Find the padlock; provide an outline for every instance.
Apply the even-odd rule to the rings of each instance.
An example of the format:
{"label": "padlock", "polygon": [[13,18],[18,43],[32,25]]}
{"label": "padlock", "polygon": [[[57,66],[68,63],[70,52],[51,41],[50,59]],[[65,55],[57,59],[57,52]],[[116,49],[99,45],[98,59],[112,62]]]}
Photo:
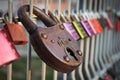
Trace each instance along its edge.
{"label": "padlock", "polygon": [[103,12],[102,15],[105,19],[107,23],[107,27],[108,29],[112,29],[113,28],[113,24],[108,15],[106,12]]}
{"label": "padlock", "polygon": [[75,17],[72,15],[70,15],[71,20],[74,27],[79,34],[82,40],[83,39],[88,37],[88,36],[86,32],[80,22],[81,21],[77,21]]}
{"label": "padlock", "polygon": [[20,56],[16,50],[16,49],[12,43],[11,44],[11,40],[6,33],[7,32],[3,29],[1,29],[0,32],[0,67],[3,67],[15,61],[20,58]]}
{"label": "padlock", "polygon": [[119,33],[120,29],[120,18],[119,18],[116,24],[116,31],[118,31]]}
{"label": "padlock", "polygon": [[7,12],[4,16],[5,19],[4,20],[5,24],[6,23],[4,27],[5,30],[7,34],[11,39],[14,44],[17,45],[22,45],[27,44],[28,40],[24,29],[22,25],[18,24],[17,18],[16,20],[13,16],[13,19],[14,23],[9,23],[7,19],[8,14]]}
{"label": "padlock", "polygon": [[97,33],[99,33],[103,32],[103,28],[102,27],[99,23],[97,19],[92,19],[91,22],[93,22],[97,31]]}
{"label": "padlock", "polygon": [[91,27],[95,35],[99,33],[96,27],[98,24],[95,24],[92,20],[96,18],[96,17],[93,13],[92,11],[91,13],[89,13],[90,18],[91,19],[87,20]]}
{"label": "padlock", "polygon": [[106,20],[108,24],[108,29],[112,29],[113,28],[113,24],[109,17],[107,17]]}
{"label": "padlock", "polygon": [[21,7],[20,7],[18,11],[18,15],[20,20],[30,35],[30,40],[32,45],[34,49],[38,55],[45,63],[53,68],[58,71],[65,73],[70,72],[77,68],[81,63],[82,59],[82,53],[79,46],[77,45],[77,41],[74,40],[71,36],[65,29],[62,24],[58,24],[54,21],[47,15],[38,8],[34,6],[33,9],[33,14],[35,14],[46,26],[50,26],[47,28],[39,27],[34,23],[31,20],[28,16],[27,13],[29,10],[29,5],[25,5]]}
{"label": "padlock", "polygon": [[89,23],[88,24],[88,20],[85,20],[85,17],[87,16],[83,15],[84,20],[82,20],[80,21],[87,33],[90,37],[94,35],[94,33]]}
{"label": "padlock", "polygon": [[98,19],[97,19],[102,27],[103,28],[107,27],[107,23],[105,19],[102,17]]}
{"label": "padlock", "polygon": [[96,24],[97,22],[99,29],[100,27],[100,32],[103,32],[103,28],[98,19],[101,18],[99,13],[97,11],[95,14],[96,16],[95,21],[96,19]]}

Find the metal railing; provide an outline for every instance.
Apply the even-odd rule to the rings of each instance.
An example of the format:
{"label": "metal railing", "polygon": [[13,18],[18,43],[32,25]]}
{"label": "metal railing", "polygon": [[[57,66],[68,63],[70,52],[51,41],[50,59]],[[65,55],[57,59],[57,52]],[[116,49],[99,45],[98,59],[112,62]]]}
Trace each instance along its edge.
{"label": "metal railing", "polygon": [[[53,80],[58,80],[58,77],[61,76],[62,78],[62,80],[97,80],[100,76],[104,75],[104,74],[108,68],[112,66],[112,64],[119,60],[119,46],[118,44],[120,39],[120,35],[119,32],[116,32],[115,29],[109,30],[106,29],[108,28],[105,28],[103,33],[97,35],[90,38],[80,40],[80,47],[82,52],[84,52],[83,57],[83,62],[77,69],[70,73],[60,73],[54,70],[53,71]],[[89,0],[90,4],[89,5],[89,11],[92,11],[92,6],[92,5],[94,1],[94,9],[95,13],[97,10],[97,6],[99,10],[98,11],[100,11],[105,10],[108,6],[113,8],[117,10],[119,10],[120,7],[118,3],[120,1],[118,0],[99,0],[101,2],[98,2],[98,0],[93,0]],[[26,70],[26,80],[31,80],[31,75],[32,71],[31,70],[32,52],[30,41],[27,46],[27,56],[26,54],[27,59]],[[11,0],[8,0],[9,20],[10,24],[12,22],[13,2],[15,1]],[[47,71],[46,69],[46,65],[43,61],[41,71],[42,76],[40,80],[46,80],[46,75]],[[7,80],[12,80],[12,64],[9,64],[7,70]],[[29,0],[30,8],[30,18],[32,18],[33,7],[34,3],[33,5],[34,0]],[[83,11],[85,12],[87,8],[87,0],[83,0]],[[48,7],[48,0],[45,0],[45,11],[47,15]],[[68,10],[70,15],[71,11],[71,6],[72,0],[69,0],[68,2],[69,8]],[[79,6],[80,0],[77,0],[77,5],[76,9],[78,15],[79,13]],[[59,2],[58,9],[60,9],[60,10],[58,11],[60,16],[61,9],[61,0],[57,1]],[[115,19],[114,16],[110,16],[114,23]],[[3,19],[1,17],[0,22],[0,23],[4,23]],[[111,62],[110,65],[106,65],[106,64],[109,60]],[[78,74],[79,78],[80,79],[76,78],[76,74]],[[85,71],[86,73],[86,74],[82,72]],[[99,7],[98,5],[99,3]],[[90,69],[91,67],[91,71]],[[87,79],[86,77],[87,75]],[[113,3],[115,4],[112,4]]]}

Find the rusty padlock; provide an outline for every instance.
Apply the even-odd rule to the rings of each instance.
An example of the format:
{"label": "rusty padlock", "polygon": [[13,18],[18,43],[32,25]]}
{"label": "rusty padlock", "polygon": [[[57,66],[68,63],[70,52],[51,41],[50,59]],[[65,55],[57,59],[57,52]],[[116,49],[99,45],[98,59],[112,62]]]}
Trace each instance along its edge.
{"label": "rusty padlock", "polygon": [[0,32],[0,67],[6,66],[6,65],[15,61],[20,58],[20,56],[16,50],[16,49],[12,43],[11,44],[11,40],[6,33],[7,32],[3,29],[1,29]]}
{"label": "rusty padlock", "polygon": [[28,41],[25,31],[22,25],[18,24],[17,18],[16,20],[13,16],[13,22],[15,23],[9,23],[7,19],[8,15],[8,14],[7,12],[4,16],[4,22],[6,23],[4,27],[4,28],[7,33],[7,36],[8,34],[14,44],[17,45],[23,45],[27,43]]}
{"label": "rusty padlock", "polygon": [[45,63],[53,68],[58,71],[63,72],[65,73],[70,72],[76,68],[81,64],[82,58],[82,53],[79,46],[78,47],[77,43],[70,35],[65,29],[62,24],[58,24],[54,21],[47,15],[38,8],[34,6],[33,9],[33,14],[34,14],[47,26],[49,27],[47,28],[38,27],[35,23],[34,24],[28,16],[27,13],[29,10],[29,5],[25,5],[21,7],[20,7],[18,11],[18,15],[20,20],[23,24],[24,26],[27,30],[30,35],[30,40],[32,45],[34,49],[38,55]]}

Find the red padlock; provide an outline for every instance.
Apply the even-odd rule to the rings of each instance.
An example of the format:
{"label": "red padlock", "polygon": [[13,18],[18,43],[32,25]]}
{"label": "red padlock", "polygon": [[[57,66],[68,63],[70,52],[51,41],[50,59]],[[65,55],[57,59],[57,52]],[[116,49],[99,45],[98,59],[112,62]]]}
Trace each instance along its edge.
{"label": "red padlock", "polygon": [[106,20],[108,24],[108,29],[112,29],[113,28],[113,24],[109,17],[107,17]]}
{"label": "red padlock", "polygon": [[13,22],[15,23],[9,23],[7,19],[8,15],[8,14],[7,12],[4,16],[4,22],[6,23],[4,27],[5,30],[7,34],[11,39],[14,44],[17,45],[23,45],[27,43],[28,41],[25,31],[22,25],[18,24],[17,18],[16,20],[13,16]]}
{"label": "red padlock", "polygon": [[116,24],[116,31],[118,31],[119,33],[120,29],[120,18],[119,18]]}
{"label": "red padlock", "polygon": [[11,44],[11,40],[7,35],[4,29],[3,29],[1,30],[0,31],[0,67],[2,67],[20,58],[20,56],[16,50],[16,49],[12,43]]}
{"label": "red padlock", "polygon": [[96,29],[97,33],[99,33],[103,32],[103,28],[102,27],[98,21],[97,19],[92,19],[91,21],[94,25]]}

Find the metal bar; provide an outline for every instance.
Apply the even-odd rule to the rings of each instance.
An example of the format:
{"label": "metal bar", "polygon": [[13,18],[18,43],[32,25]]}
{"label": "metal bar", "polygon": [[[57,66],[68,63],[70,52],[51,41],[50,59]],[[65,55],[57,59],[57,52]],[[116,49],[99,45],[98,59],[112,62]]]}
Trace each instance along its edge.
{"label": "metal bar", "polygon": [[45,13],[48,14],[48,0],[45,0]]}
{"label": "metal bar", "polygon": [[76,70],[72,71],[71,76],[72,80],[76,80],[75,75],[75,71]]}
{"label": "metal bar", "polygon": [[[90,54],[90,50],[89,47],[90,47],[93,45],[90,46],[90,41],[92,38],[93,41],[94,37],[93,40],[92,37],[90,39],[89,37],[84,41],[86,42],[85,46],[86,50],[83,52],[85,52],[84,55],[85,57],[84,58],[85,66],[84,64],[85,69],[84,67],[87,77],[88,80],[91,80],[91,77],[88,65],[89,65],[88,62],[89,64],[89,60],[90,56],[89,58]],[[83,5],[84,3],[83,7],[84,5],[83,9],[84,13],[87,7],[87,2],[88,1],[84,0]],[[90,12],[92,9],[92,0],[90,0],[89,9]],[[86,15],[89,20],[90,16],[89,18],[87,13]],[[84,78],[85,80],[85,77]]]}
{"label": "metal bar", "polygon": [[67,74],[65,72],[63,75],[63,80],[67,80]]}
{"label": "metal bar", "polygon": [[[91,50],[87,50],[89,51],[89,55],[88,56],[89,58],[87,62],[89,62],[91,64],[89,64],[92,70],[94,76],[96,74],[95,69],[93,63],[94,65],[94,61],[93,57],[94,59],[94,55],[95,41],[95,36],[93,36],[90,38],[91,44],[90,46],[90,42],[89,43],[90,47],[89,45],[90,49]],[[92,10],[93,0],[90,0],[89,5],[89,10],[91,13]],[[91,74],[90,76],[89,66],[87,67],[88,69],[88,73],[89,71],[88,75],[88,79],[91,80],[92,78]],[[90,16],[89,19],[91,19]],[[87,63],[87,64],[88,64],[89,63]]]}
{"label": "metal bar", "polygon": [[100,71],[100,67],[98,63],[98,52],[99,54],[98,50],[99,52],[99,47],[100,35],[97,35],[96,39],[96,43],[95,52],[95,57],[94,61],[95,59],[95,64],[97,68],[98,71]]}
{"label": "metal bar", "polygon": [[87,3],[86,5],[87,1],[88,0],[83,0],[83,13],[84,11],[85,13],[86,7]]}
{"label": "metal bar", "polygon": [[100,38],[100,51],[99,60],[102,68],[103,70],[104,64],[102,59],[103,49],[104,45],[103,47],[104,43],[103,42],[104,37],[104,33],[100,34],[101,37]]}
{"label": "metal bar", "polygon": [[[68,16],[69,18],[72,10],[72,0],[69,0],[68,5]],[[68,74],[70,75],[72,80],[76,80],[75,77],[75,70],[70,73]],[[68,77],[69,79],[69,76]]]}
{"label": "metal bar", "polygon": [[46,80],[46,65],[43,61],[42,63],[42,75],[41,80]]}
{"label": "metal bar", "polygon": [[[42,60],[42,75],[41,80],[46,80],[46,62],[45,64]],[[45,0],[45,13],[48,14],[48,0]]]}
{"label": "metal bar", "polygon": [[61,0],[59,0],[58,5],[58,17],[60,17],[61,11]]}
{"label": "metal bar", "polygon": [[85,57],[85,69],[87,74],[86,74],[89,80],[91,79],[91,78],[88,67],[89,57],[89,52],[90,42],[90,38],[87,38],[86,40],[86,44]]}
{"label": "metal bar", "polygon": [[69,0],[68,5],[68,16],[70,16],[72,8],[72,0]]}
{"label": "metal bar", "polygon": [[76,7],[77,15],[79,15],[79,12],[80,0],[77,0],[77,6]]}
{"label": "metal bar", "polygon": [[[93,35],[90,39],[89,36],[86,41],[86,45],[85,56],[85,68],[86,74],[88,79],[91,80],[91,75],[90,74],[89,67],[88,64],[89,66],[90,56],[90,51],[92,51],[88,48],[95,45],[90,45],[90,40],[91,40],[95,39],[93,37]],[[88,20],[92,18],[86,13],[87,18]],[[90,7],[90,6],[89,5],[89,7]],[[92,39],[92,38],[93,38],[93,39]]]}
{"label": "metal bar", "polygon": [[110,62],[112,63],[111,56],[111,46],[110,48],[111,44],[110,46],[111,42],[111,29],[108,34],[109,34],[108,37],[109,35],[108,47],[109,47],[108,52],[109,53],[108,56]]}
{"label": "metal bar", "polygon": [[89,11],[92,11],[93,0],[90,0],[89,5]]}
{"label": "metal bar", "polygon": [[[99,53],[100,47],[99,49],[100,45],[100,35],[99,33],[96,37],[96,41],[95,45],[96,43],[95,48],[94,54],[95,52],[94,58],[95,56],[94,63],[95,61],[94,69],[96,65],[96,70],[97,68],[96,72],[95,79],[98,79],[99,76],[100,66],[98,62],[98,58],[100,58],[97,56],[101,55]],[[94,0],[95,2],[94,11],[97,12],[97,6],[98,0]]]}
{"label": "metal bar", "polygon": [[[106,53],[107,49],[107,43],[108,39],[108,35],[107,31],[108,33],[107,28],[105,28],[104,41],[104,43],[103,53],[104,65],[104,69],[106,69],[106,65],[107,59],[106,55],[107,51]],[[106,0],[106,7],[109,5],[107,3],[109,2]],[[104,4],[105,4],[105,3],[104,2]]]}
{"label": "metal bar", "polygon": [[99,10],[97,11],[101,12],[102,8],[102,0],[99,0]]}
{"label": "metal bar", "polygon": [[53,79],[53,80],[57,80],[57,76],[58,72],[54,70],[53,76],[54,74]]}
{"label": "metal bar", "polygon": [[[26,75],[27,73],[26,80],[31,80],[31,52],[32,52],[31,48],[30,37],[29,40],[27,47],[28,45],[27,52],[27,72]],[[30,4],[29,2],[30,6],[30,13],[29,11],[30,16],[29,16],[32,20],[33,7],[33,0],[30,0]]]}
{"label": "metal bar", "polygon": [[95,4],[94,9],[95,13],[97,10],[97,1],[99,0],[94,0]]}
{"label": "metal bar", "polygon": [[[13,14],[12,16],[13,8],[13,0],[8,0],[8,4],[9,16],[9,22],[12,23],[12,18]],[[7,80],[12,80],[12,64],[9,64],[7,68]]]}
{"label": "metal bar", "polygon": [[[83,67],[83,63],[79,66],[78,71],[79,75],[81,79],[79,80],[84,80],[83,74],[82,71]],[[83,53],[84,51],[84,40],[82,40],[84,39],[80,40],[80,48]],[[83,55],[84,57],[84,54]]]}
{"label": "metal bar", "polygon": [[[60,20],[61,8],[61,0],[58,0],[58,16]],[[58,72],[54,70],[54,76],[53,74],[54,80],[57,80],[58,74]]]}
{"label": "metal bar", "polygon": [[95,69],[93,63],[94,65],[94,54],[95,42],[95,36],[93,36],[91,40],[91,44],[90,57],[90,66],[92,70],[94,76],[95,75],[96,75]]}
{"label": "metal bar", "polygon": [[12,18],[13,14],[12,16],[13,8],[13,0],[8,0],[8,4],[9,16],[9,22],[12,23]]}
{"label": "metal bar", "polygon": [[104,64],[105,66],[104,68],[106,68],[106,65],[107,60],[105,59],[107,59],[106,56],[107,51],[106,53],[107,47],[107,40],[108,42],[107,37],[108,39],[107,31],[107,27],[105,30],[105,35],[104,39],[105,37],[104,44],[104,49],[103,58],[105,62]]}

